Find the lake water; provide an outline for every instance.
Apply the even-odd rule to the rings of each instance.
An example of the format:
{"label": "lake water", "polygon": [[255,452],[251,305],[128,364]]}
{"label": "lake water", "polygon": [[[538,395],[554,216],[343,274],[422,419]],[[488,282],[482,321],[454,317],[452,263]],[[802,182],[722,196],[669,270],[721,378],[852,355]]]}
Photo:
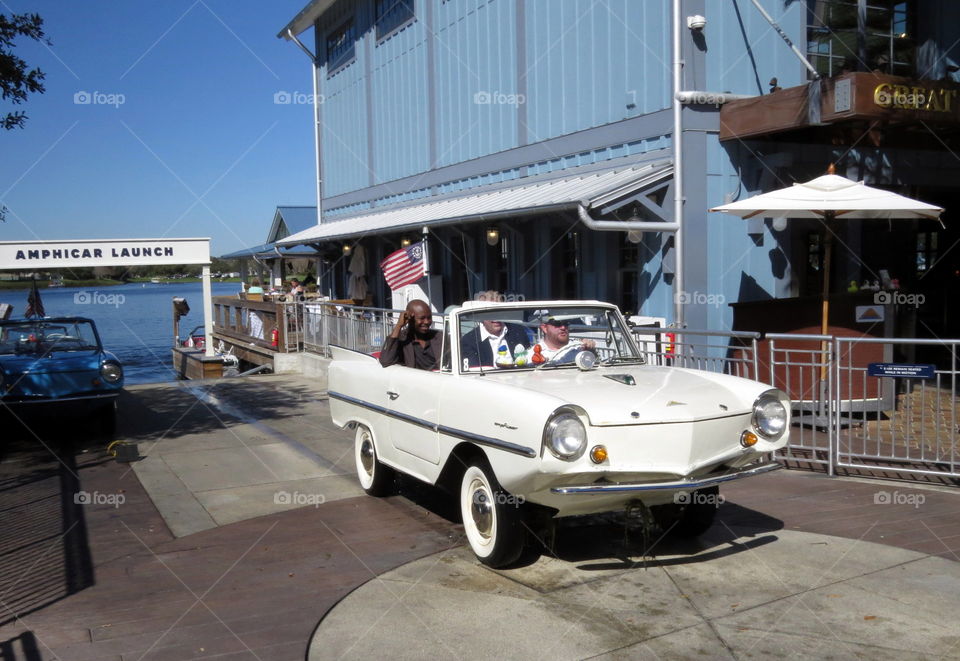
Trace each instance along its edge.
{"label": "lake water", "polygon": [[[192,310],[181,321],[180,337],[185,337],[192,328],[203,325],[202,302],[202,283],[175,284],[134,283],[100,288],[39,288],[46,316],[76,315],[94,319],[105,348],[115,354],[124,366],[127,384],[171,381],[175,379],[170,350],[173,344],[172,332],[172,297],[185,297]],[[13,317],[23,317],[29,289],[19,290],[0,290],[0,301],[14,305]],[[220,283],[215,281],[212,285],[213,295],[233,295],[239,291],[240,282]]]}

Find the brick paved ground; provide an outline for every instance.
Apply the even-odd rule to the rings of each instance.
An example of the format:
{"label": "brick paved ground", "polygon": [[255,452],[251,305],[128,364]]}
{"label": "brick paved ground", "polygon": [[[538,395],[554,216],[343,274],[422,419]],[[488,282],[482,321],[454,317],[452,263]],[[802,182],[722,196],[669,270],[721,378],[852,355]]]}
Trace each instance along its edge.
{"label": "brick paved ground", "polygon": [[[152,661],[201,658],[282,660],[304,658],[307,642],[318,621],[341,597],[379,573],[460,542],[453,524],[399,496],[389,499],[355,498],[245,521],[174,540],[133,473],[115,462],[81,461],[75,470],[84,491],[124,494],[124,506],[96,505],[80,507],[61,502],[60,481],[69,469],[35,454],[28,459],[19,456],[19,468],[30,465],[26,475],[17,478],[10,463],[0,483],[0,526],[5,532],[0,554],[0,623],[0,657],[5,661],[43,659],[108,661],[146,658]],[[84,516],[72,529],[85,534],[66,543],[62,534],[76,515]]]}

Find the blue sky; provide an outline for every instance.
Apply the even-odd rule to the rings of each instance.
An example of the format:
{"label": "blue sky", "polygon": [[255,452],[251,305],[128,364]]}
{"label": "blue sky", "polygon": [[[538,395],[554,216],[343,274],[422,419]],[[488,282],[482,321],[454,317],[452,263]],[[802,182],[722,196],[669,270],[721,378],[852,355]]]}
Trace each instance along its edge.
{"label": "blue sky", "polygon": [[[4,14],[34,12],[41,14],[51,47],[20,39],[16,53],[46,73],[46,94],[32,96],[20,107],[0,101],[0,111],[24,110],[30,116],[23,130],[0,131],[0,203],[8,207],[7,220],[0,225],[0,240],[159,237],[211,237],[214,256],[264,241],[276,206],[316,204],[309,59],[293,44],[275,36],[307,0],[268,2],[248,0],[172,0],[145,2],[95,0],[84,2],[0,0],[0,9]],[[299,103],[275,103],[275,95],[284,92]],[[312,30],[301,36],[312,50]]]}

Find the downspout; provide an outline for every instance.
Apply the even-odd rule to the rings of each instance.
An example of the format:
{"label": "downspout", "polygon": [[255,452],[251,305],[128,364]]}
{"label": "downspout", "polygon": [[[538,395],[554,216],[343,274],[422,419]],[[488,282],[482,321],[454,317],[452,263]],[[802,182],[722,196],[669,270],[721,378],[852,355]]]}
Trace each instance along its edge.
{"label": "downspout", "polygon": [[682,89],[682,70],[683,64],[681,42],[681,0],[673,0],[673,81],[672,98],[673,132],[672,141],[674,166],[674,220],[673,224],[677,225],[674,235],[675,267],[674,282],[674,324],[681,329],[684,325],[683,293],[684,289],[683,235],[681,228],[683,222],[684,202],[683,188],[684,176],[682,140],[682,105],[678,97]]}
{"label": "downspout", "polygon": [[579,218],[583,224],[592,230],[601,231],[619,231],[623,232],[636,231],[663,232],[677,232],[680,228],[680,224],[676,222],[641,221],[597,220],[590,216],[584,202],[580,202],[577,208]]}
{"label": "downspout", "polygon": [[320,147],[321,134],[318,84],[319,68],[316,56],[299,40],[289,27],[286,32],[288,38],[292,41],[310,58],[312,65],[312,79],[314,122],[315,148],[316,188],[317,210],[317,221],[318,225],[322,223],[322,163]]}

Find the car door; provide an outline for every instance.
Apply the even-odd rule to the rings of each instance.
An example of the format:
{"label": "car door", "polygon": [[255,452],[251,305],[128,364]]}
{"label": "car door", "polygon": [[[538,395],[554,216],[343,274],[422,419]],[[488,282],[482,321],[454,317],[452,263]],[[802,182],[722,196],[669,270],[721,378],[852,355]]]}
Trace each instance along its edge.
{"label": "car door", "polygon": [[436,465],[440,459],[438,431],[439,407],[440,394],[445,385],[449,385],[450,374],[397,366],[387,368],[389,375],[387,393],[387,406],[390,411],[390,436],[393,447],[399,451]]}

